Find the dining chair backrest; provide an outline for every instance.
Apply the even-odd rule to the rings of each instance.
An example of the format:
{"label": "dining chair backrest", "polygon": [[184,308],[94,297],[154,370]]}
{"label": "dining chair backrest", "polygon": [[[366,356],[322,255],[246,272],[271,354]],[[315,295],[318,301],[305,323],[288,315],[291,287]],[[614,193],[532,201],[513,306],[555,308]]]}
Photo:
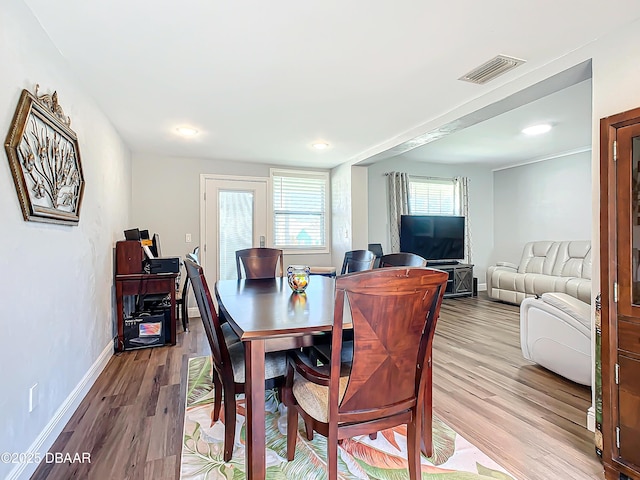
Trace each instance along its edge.
{"label": "dining chair backrest", "polygon": [[423,267],[427,265],[427,260],[420,256],[416,254],[405,252],[398,253],[392,253],[384,255],[380,258],[379,267],[409,266],[414,266]]}
{"label": "dining chair backrest", "polygon": [[354,250],[345,252],[341,271],[341,275],[348,273],[363,271],[372,269],[376,258],[374,253],[368,250]]}
{"label": "dining chair backrest", "polygon": [[[181,317],[184,331],[186,332],[188,329],[189,318],[188,317],[188,292],[190,284],[189,276],[186,275],[183,283],[181,292],[176,292],[176,315]],[[186,254],[185,258],[191,260],[197,264],[199,264],[198,256],[199,246],[196,246],[192,252]],[[186,264],[185,266],[185,272],[186,270]]]}
{"label": "dining chair backrest", "polygon": [[[196,246],[193,251],[186,254],[185,258],[190,260],[199,265],[200,265],[198,254],[199,250],[199,246]],[[188,288],[190,280],[188,275],[187,275],[183,284],[182,294],[181,298],[185,299],[188,292]],[[186,264],[185,266],[185,272],[186,270]]]}
{"label": "dining chair backrest", "polygon": [[[428,268],[404,268],[399,267],[373,270],[341,276],[336,279],[336,291],[332,347],[333,353],[341,351],[344,305],[347,301],[354,333],[353,358],[349,381],[339,403],[336,392],[335,405],[329,400],[329,418],[337,418],[339,424],[345,421],[368,421],[397,413],[419,402],[424,382],[429,380],[424,375],[430,368],[427,363],[430,358],[433,337],[448,276],[445,272]],[[330,390],[338,391],[340,377],[341,357],[339,353],[331,356]],[[380,389],[380,385],[394,385],[389,389]]]}
{"label": "dining chair backrest", "polygon": [[380,264],[380,258],[384,255],[382,247],[383,246],[379,243],[372,243],[368,244],[368,250],[372,252],[373,252],[376,257],[373,268],[378,268]]}
{"label": "dining chair backrest", "polygon": [[199,265],[200,265],[199,256],[199,246],[196,246],[193,251],[193,252],[186,254],[186,257],[194,262]]}
{"label": "dining chair backrest", "polygon": [[197,304],[206,334],[212,353],[214,366],[221,376],[226,375],[233,375],[229,353],[220,322],[204,273],[203,268],[187,257],[185,263],[188,277],[191,282]]}
{"label": "dining chair backrest", "polygon": [[284,276],[283,261],[283,252],[281,249],[267,248],[251,248],[236,251],[236,262],[238,278],[256,279],[273,278]]}

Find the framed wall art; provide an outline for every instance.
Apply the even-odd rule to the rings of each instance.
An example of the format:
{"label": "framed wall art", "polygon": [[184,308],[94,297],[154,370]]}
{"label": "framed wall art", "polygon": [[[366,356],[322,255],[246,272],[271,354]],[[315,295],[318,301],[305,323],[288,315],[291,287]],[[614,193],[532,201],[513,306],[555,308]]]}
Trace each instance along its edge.
{"label": "framed wall art", "polygon": [[58,102],[57,93],[38,95],[38,84],[33,95],[27,90],[22,91],[5,143],[5,147],[24,219],[30,221],[75,225],[78,224],[84,188],[84,184],[79,147],[76,135],[70,127],[70,119],[64,113]]}

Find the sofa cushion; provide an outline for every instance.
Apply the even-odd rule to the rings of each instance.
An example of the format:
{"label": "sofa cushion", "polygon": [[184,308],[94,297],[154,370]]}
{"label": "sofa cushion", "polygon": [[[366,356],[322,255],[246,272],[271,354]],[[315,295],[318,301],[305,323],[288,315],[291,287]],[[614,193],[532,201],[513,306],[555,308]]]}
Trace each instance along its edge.
{"label": "sofa cushion", "polygon": [[569,280],[567,277],[558,277],[550,275],[531,273],[527,273],[523,275],[522,274],[524,287],[523,291],[529,296],[534,295],[539,296],[547,292],[566,292],[566,285]]}
{"label": "sofa cushion", "polygon": [[591,278],[591,245],[590,241],[564,241],[559,244],[556,260],[551,273],[552,275],[564,277]]}
{"label": "sofa cushion", "polygon": [[489,267],[489,272],[491,276],[490,284],[492,288],[496,288],[517,291],[519,290],[524,291],[524,279],[523,275],[518,273],[515,271],[510,269]]}
{"label": "sofa cushion", "polygon": [[584,278],[569,278],[565,287],[564,292],[586,303],[591,304],[591,280]]}
{"label": "sofa cushion", "polygon": [[551,275],[553,270],[558,251],[559,243],[550,241],[537,241],[525,244],[518,270],[519,273],[537,273]]}

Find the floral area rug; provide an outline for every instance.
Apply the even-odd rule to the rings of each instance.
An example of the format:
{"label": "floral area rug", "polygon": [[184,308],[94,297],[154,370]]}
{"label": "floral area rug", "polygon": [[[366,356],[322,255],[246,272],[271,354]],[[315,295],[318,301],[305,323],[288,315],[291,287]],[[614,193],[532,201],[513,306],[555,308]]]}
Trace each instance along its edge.
{"label": "floral area rug", "polygon": [[[180,480],[203,480],[207,479],[236,480],[245,479],[245,401],[242,395],[236,396],[237,412],[236,437],[232,460],[226,464],[223,459],[224,425],[221,420],[211,425],[211,411],[213,407],[212,362],[210,357],[197,357],[189,360],[187,394]],[[289,463],[286,459],[286,407],[278,402],[274,391],[267,391],[265,400],[266,418],[266,453],[267,479],[326,479],[326,438],[316,433],[313,441],[309,442],[304,434],[304,425],[300,419],[295,459]],[[339,479],[369,479],[392,480],[408,479],[406,444],[406,426],[401,426],[378,433],[376,440],[371,440],[367,435],[344,440],[339,449]],[[434,415],[433,422],[434,454],[432,458],[422,457],[422,479],[437,480],[516,480],[478,449],[459,435]]]}

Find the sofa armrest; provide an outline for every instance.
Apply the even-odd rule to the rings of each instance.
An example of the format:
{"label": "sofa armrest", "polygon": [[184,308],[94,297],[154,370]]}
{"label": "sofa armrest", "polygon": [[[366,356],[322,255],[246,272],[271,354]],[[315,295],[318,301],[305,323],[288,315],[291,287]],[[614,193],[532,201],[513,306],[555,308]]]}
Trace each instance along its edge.
{"label": "sofa armrest", "polygon": [[517,271],[518,267],[519,266],[510,262],[496,262],[496,266],[500,267],[504,267],[515,270]]}
{"label": "sofa armrest", "polygon": [[591,318],[590,305],[567,294],[555,292],[550,292],[542,294],[541,299],[543,302],[561,311],[578,322],[588,330],[591,330]]}

